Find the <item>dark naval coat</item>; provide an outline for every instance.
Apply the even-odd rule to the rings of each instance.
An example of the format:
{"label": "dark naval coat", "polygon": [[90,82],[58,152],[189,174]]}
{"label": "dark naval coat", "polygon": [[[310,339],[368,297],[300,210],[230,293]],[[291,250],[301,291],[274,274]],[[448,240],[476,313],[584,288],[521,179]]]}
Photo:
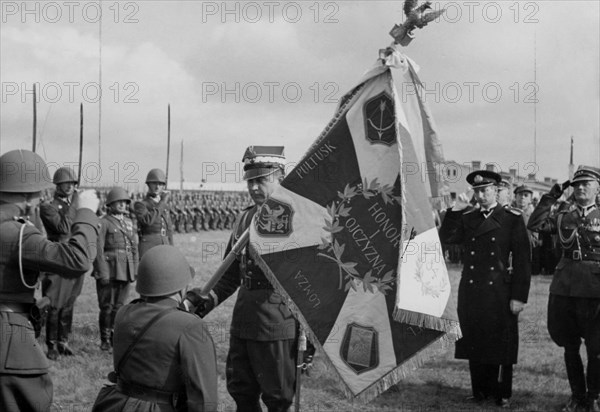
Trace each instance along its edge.
{"label": "dark naval coat", "polygon": [[478,208],[466,212],[448,210],[440,230],[440,238],[443,243],[454,244],[458,243],[464,245],[464,265],[458,293],[458,315],[463,336],[456,344],[456,358],[467,359],[487,364],[505,365],[517,363],[518,345],[518,317],[510,311],[510,300],[517,300],[526,303],[528,298],[531,272],[531,260],[528,234],[522,217],[519,211],[497,205],[486,219]]}

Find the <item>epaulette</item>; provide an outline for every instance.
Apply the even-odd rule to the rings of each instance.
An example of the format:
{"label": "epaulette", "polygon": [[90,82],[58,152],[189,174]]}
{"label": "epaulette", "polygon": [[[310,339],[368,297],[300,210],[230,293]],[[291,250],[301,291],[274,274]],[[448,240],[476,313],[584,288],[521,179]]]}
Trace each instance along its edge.
{"label": "epaulette", "polygon": [[510,207],[505,207],[505,209],[506,211],[518,216],[521,216],[523,212],[518,208],[508,206]]}

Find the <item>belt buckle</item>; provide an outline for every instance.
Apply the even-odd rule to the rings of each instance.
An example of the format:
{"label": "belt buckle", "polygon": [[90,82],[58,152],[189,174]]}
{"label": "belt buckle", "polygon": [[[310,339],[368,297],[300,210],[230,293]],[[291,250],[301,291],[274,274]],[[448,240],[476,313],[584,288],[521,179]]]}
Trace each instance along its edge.
{"label": "belt buckle", "polygon": [[572,259],[576,261],[578,261],[582,260],[582,255],[580,250],[574,250],[572,253]]}
{"label": "belt buckle", "polygon": [[165,229],[161,229],[161,236],[166,236],[166,230]]}

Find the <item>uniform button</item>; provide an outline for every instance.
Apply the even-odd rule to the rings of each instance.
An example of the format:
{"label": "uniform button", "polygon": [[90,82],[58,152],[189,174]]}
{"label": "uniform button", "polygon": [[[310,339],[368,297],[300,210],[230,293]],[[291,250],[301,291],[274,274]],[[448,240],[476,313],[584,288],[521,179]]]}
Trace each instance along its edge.
{"label": "uniform button", "polygon": [[250,276],[253,274],[252,271],[247,271],[247,275]]}
{"label": "uniform button", "polygon": [[475,252],[473,251],[471,251],[471,255],[475,255]]}
{"label": "uniform button", "polygon": [[493,272],[494,268],[495,267],[490,267],[490,271],[491,269]]}
{"label": "uniform button", "polygon": [[472,265],[471,264],[470,269],[474,269],[474,266]]}
{"label": "uniform button", "polygon": [[490,256],[494,256],[494,252],[489,253],[492,255]]}
{"label": "uniform button", "polygon": [[473,282],[472,278],[471,280],[470,278],[469,283],[472,284]]}
{"label": "uniform button", "polygon": [[253,261],[250,259],[248,259],[247,262],[248,265],[252,265]]}
{"label": "uniform button", "polygon": [[492,237],[491,240],[493,243],[495,241],[495,237]]}
{"label": "uniform button", "polygon": [[489,284],[492,285],[493,285],[493,281],[490,281]]}
{"label": "uniform button", "polygon": [[473,236],[472,241],[475,241],[475,238]]}

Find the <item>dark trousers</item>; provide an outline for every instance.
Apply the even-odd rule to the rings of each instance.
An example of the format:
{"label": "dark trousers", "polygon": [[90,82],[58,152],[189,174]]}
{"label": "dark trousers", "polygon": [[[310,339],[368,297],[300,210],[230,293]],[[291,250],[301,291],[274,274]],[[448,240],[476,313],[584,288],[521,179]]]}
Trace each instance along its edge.
{"label": "dark trousers", "polygon": [[82,290],[84,280],[84,276],[71,279],[62,278],[58,275],[52,274],[48,274],[42,283],[42,293],[50,299],[50,305],[46,320],[46,342],[50,348],[60,342],[64,343],[68,342],[72,330],[73,312],[75,303]]}
{"label": "dark trousers", "polygon": [[297,346],[294,339],[271,341],[258,341],[241,339],[231,335],[230,346],[226,364],[227,390],[236,402],[238,412],[262,412],[259,401],[261,397],[270,412],[283,412],[288,410],[292,403],[295,390],[296,362],[296,350]]}
{"label": "dark trousers", "polygon": [[112,331],[114,328],[114,322],[115,316],[118,310],[124,303],[129,293],[130,283],[126,281],[110,280],[109,284],[103,285],[97,279],[96,283],[96,287],[99,309],[100,309],[99,318],[100,337],[103,342],[110,342]]}
{"label": "dark trousers", "polygon": [[47,412],[51,407],[53,396],[53,385],[49,374],[25,375],[12,375],[0,373],[0,411],[5,412],[21,412],[25,411],[38,412]]}
{"label": "dark trousers", "polygon": [[[550,294],[548,308],[548,329],[551,337],[556,344],[564,348],[564,358],[572,396],[578,400],[584,400],[586,396],[590,399],[598,399],[600,392],[600,298],[579,298]],[[580,354],[582,338],[585,342],[588,361],[586,372],[584,366]]]}
{"label": "dark trousers", "polygon": [[512,386],[513,364],[503,365],[485,364],[470,360],[469,365],[472,387],[473,396],[479,399],[483,399],[491,397],[497,400],[502,398],[509,399],[512,395]]}

